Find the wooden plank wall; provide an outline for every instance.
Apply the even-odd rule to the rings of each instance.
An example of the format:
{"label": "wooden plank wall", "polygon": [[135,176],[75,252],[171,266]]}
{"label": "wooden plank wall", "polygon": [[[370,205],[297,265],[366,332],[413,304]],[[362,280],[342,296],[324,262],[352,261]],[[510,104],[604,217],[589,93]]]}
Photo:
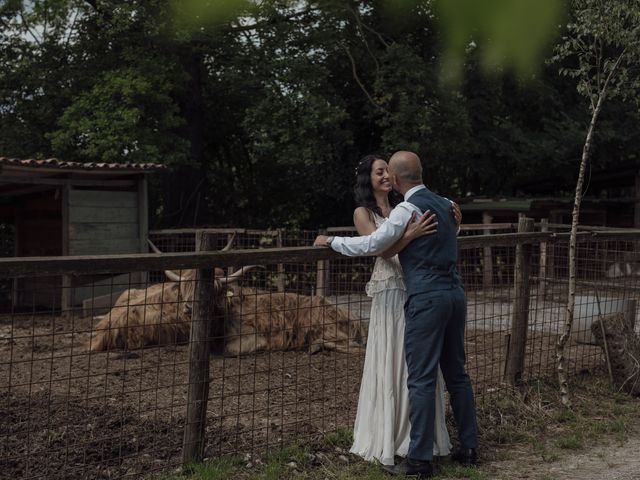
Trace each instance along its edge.
{"label": "wooden plank wall", "polygon": [[[139,200],[137,191],[78,190],[72,188],[69,193],[69,216],[68,255],[85,255],[139,253],[142,240],[139,222]],[[78,305],[88,298],[111,294],[136,285],[142,278],[139,274],[114,277],[73,289],[72,305]]]}
{"label": "wooden plank wall", "polygon": [[138,253],[140,244],[138,229],[138,205],[137,192],[117,191],[100,191],[71,189],[69,193],[69,255],[125,253]]}

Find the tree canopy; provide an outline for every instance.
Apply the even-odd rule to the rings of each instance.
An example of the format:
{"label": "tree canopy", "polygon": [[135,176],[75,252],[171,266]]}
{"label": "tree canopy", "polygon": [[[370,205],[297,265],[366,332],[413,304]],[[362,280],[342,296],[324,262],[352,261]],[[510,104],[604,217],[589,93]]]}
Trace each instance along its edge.
{"label": "tree canopy", "polygon": [[[220,2],[230,7],[223,14],[194,23],[183,15],[195,2],[164,0],[1,0],[0,5],[0,155],[26,158],[55,156],[67,160],[99,162],[156,162],[172,166],[172,174],[153,180],[154,226],[230,225],[250,227],[289,226],[312,227],[351,223],[354,168],[361,156],[375,151],[386,157],[399,148],[415,149],[424,161],[427,184],[449,196],[571,192],[589,115],[571,76],[558,76],[559,70],[576,68],[570,56],[534,71],[498,67],[485,59],[510,52],[491,52],[483,32],[462,31],[465,55],[459,84],[441,87],[442,34],[437,24],[438,15],[448,15],[428,2],[406,2],[402,15],[392,15],[385,0]],[[640,145],[637,106],[623,97],[613,99],[592,153],[595,167],[633,161]],[[538,183],[550,179],[546,190],[535,189]]]}

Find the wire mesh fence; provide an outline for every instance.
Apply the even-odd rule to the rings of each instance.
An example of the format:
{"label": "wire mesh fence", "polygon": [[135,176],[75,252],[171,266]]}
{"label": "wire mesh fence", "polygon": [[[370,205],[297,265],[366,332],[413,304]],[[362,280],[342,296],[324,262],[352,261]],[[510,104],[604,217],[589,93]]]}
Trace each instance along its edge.
{"label": "wire mesh fence", "polygon": [[[152,241],[167,254],[111,257],[0,260],[0,272],[10,279],[9,305],[0,315],[0,474],[9,478],[134,478],[180,466],[189,451],[210,456],[253,453],[314,440],[339,427],[350,427],[354,420],[367,335],[370,299],[364,295],[364,286],[373,266],[372,259],[347,259],[325,249],[300,248],[310,244],[316,232],[279,232],[274,243],[237,236],[233,241],[248,248],[222,252],[196,253],[196,232],[189,232],[190,250],[173,240],[157,237]],[[567,234],[549,233],[472,235],[461,237],[459,267],[464,279],[468,302],[467,341],[468,368],[477,395],[499,395],[514,346],[514,323],[523,321],[515,305],[527,301],[522,376],[524,381],[553,374],[555,343],[564,323],[567,292]],[[601,350],[592,343],[589,326],[595,317],[621,311],[635,321],[639,289],[640,260],[635,252],[640,236],[637,232],[581,233],[578,249],[577,294],[573,336],[569,345],[570,372],[575,373],[603,364]],[[233,232],[203,232],[208,243],[200,250],[220,250],[228,244]],[[517,274],[524,257],[528,271],[526,278]]]}

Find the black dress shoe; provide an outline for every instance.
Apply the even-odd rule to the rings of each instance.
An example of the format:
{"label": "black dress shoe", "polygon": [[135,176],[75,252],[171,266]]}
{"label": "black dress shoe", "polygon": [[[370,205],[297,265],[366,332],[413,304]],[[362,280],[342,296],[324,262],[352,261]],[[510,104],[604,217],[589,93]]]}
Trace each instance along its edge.
{"label": "black dress shoe", "polygon": [[476,465],[478,462],[477,453],[475,448],[457,448],[451,455],[452,460],[463,465]]}
{"label": "black dress shoe", "polygon": [[387,472],[393,475],[402,475],[420,478],[421,479],[430,478],[434,475],[432,462],[430,461],[411,460],[411,459],[406,458],[400,463],[393,466],[383,466],[383,469]]}

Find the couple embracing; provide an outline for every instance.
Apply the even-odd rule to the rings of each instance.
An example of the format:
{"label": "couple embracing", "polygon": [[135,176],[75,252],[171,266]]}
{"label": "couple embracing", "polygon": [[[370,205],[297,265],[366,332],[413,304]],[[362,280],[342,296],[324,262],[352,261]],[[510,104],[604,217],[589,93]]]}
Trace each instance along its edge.
{"label": "couple embracing", "polygon": [[[427,478],[433,475],[433,457],[451,455],[452,459],[464,464],[476,464],[477,432],[475,407],[471,382],[465,370],[464,325],[466,318],[466,299],[457,268],[457,235],[461,218],[458,206],[428,190],[423,184],[421,160],[413,152],[399,151],[391,157],[388,165],[383,159],[372,156],[363,157],[356,170],[356,200],[359,205],[354,214],[354,222],[360,236],[351,238],[318,236],[314,245],[327,246],[347,256],[378,255],[367,291],[372,300],[367,347],[351,451],[368,460],[377,459],[389,473]],[[444,382],[447,388],[459,438],[459,448],[452,453],[444,415]],[[398,464],[393,465],[396,456],[405,458]],[[405,197],[399,203],[395,192]]]}

